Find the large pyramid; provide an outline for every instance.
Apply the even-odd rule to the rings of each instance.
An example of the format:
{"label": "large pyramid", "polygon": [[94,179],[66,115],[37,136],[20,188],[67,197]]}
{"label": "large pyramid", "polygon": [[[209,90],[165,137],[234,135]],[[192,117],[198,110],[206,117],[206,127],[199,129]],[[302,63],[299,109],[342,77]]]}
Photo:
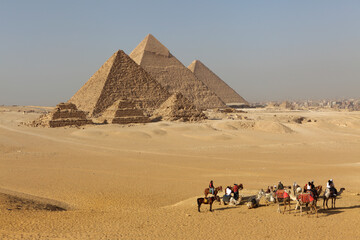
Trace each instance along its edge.
{"label": "large pyramid", "polygon": [[88,112],[91,117],[99,117],[104,111],[115,103],[118,99],[128,99],[137,103],[137,107],[146,113],[150,113],[162,104],[170,96],[169,92],[165,89],[127,55],[123,51],[119,50],[110,57],[102,66],[69,101],[77,105],[78,109]]}
{"label": "large pyramid", "polygon": [[195,104],[198,108],[203,109],[219,107],[224,107],[225,105],[223,101],[201,81],[177,59],[171,54],[167,48],[163,45],[153,36],[149,33],[145,38],[130,54],[131,58],[142,67],[164,87],[171,93],[180,92],[188,99]]}
{"label": "large pyramid", "polygon": [[205,83],[208,87],[210,89],[216,93],[220,98],[223,101],[227,104],[248,104],[248,102],[243,98],[235,91],[221,79],[201,62],[198,60],[194,60],[188,67],[195,75],[198,79]]}

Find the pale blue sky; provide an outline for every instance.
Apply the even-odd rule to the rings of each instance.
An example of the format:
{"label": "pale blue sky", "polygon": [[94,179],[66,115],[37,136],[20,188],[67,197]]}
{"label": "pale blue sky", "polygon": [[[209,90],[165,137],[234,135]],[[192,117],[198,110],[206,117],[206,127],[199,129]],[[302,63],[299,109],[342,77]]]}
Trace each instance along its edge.
{"label": "pale blue sky", "polygon": [[195,59],[199,59],[250,102],[268,100],[360,97],[360,1],[311,0],[293,1],[107,1],[13,1],[0,0],[0,104],[39,105],[54,105],[62,101],[67,101],[116,50],[121,49],[129,54],[147,34],[151,33],[166,46],[186,67]]}

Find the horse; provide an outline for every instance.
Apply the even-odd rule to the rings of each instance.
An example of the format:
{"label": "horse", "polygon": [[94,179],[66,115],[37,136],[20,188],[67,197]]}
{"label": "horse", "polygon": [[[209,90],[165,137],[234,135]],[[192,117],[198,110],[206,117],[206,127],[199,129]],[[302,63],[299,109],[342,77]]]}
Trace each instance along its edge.
{"label": "horse", "polygon": [[213,197],[205,198],[197,198],[198,210],[199,213],[200,211],[200,206],[203,204],[210,204],[210,212],[214,211],[212,209],[212,204],[216,201],[220,202],[220,197],[218,196],[211,196]]}
{"label": "horse", "polygon": [[[218,186],[220,187],[216,187],[214,190],[214,191],[213,195],[216,196],[217,196],[218,192],[222,192],[222,186]],[[210,189],[208,188],[207,187],[204,191],[205,197],[205,199],[210,192]]]}

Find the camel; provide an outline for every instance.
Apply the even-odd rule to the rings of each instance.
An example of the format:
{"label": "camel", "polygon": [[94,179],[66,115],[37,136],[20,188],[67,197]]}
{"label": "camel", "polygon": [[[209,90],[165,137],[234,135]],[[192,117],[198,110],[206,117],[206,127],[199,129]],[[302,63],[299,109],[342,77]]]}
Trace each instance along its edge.
{"label": "camel", "polygon": [[329,209],[328,205],[328,201],[329,199],[333,200],[331,202],[331,208],[335,208],[335,205],[337,196],[341,195],[342,193],[345,189],[346,188],[341,188],[340,190],[336,195],[327,188],[325,191],[324,196],[323,208],[325,209],[325,203],[328,210]]}
{"label": "camel", "polygon": [[269,193],[265,193],[265,201],[267,207],[271,202],[276,203],[276,200],[274,192],[267,192]]}
{"label": "camel", "polygon": [[277,190],[275,194],[276,200],[278,203],[278,212],[281,213],[280,206],[280,202],[283,202],[284,204],[284,209],[283,214],[284,214],[286,209],[286,205],[288,205],[289,207],[289,213],[290,215],[290,195],[288,191],[288,190],[283,189],[285,190]]}
{"label": "camel", "polygon": [[257,195],[258,196],[253,196],[249,198],[247,205],[248,209],[257,208],[259,205],[260,200],[265,194],[265,193],[262,188]]}
{"label": "camel", "polygon": [[[315,198],[309,193],[303,193],[298,195],[297,196],[296,201],[297,203],[295,209],[296,210],[299,205],[300,207],[300,217],[302,214],[302,209],[303,205],[308,205],[310,209],[310,211],[311,213],[313,208],[317,218],[318,216],[316,202],[316,198]],[[308,215],[308,210],[307,213]]]}
{"label": "camel", "polygon": [[[214,190],[214,191],[213,195],[216,196],[217,196],[218,191],[219,192],[222,192],[222,186],[218,186],[220,187],[216,187]],[[210,192],[210,189],[208,188],[207,187],[204,191],[205,197],[205,199]]]}

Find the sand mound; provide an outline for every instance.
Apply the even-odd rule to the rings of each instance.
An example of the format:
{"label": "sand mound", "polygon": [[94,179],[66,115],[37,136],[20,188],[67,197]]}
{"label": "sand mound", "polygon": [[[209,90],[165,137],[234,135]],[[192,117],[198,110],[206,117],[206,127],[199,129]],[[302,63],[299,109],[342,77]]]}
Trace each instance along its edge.
{"label": "sand mound", "polygon": [[254,129],[263,131],[267,132],[280,133],[290,133],[294,132],[292,129],[278,122],[270,121],[260,120],[255,122]]}
{"label": "sand mound", "polygon": [[199,110],[186,98],[180,93],[175,93],[167,100],[154,112],[154,117],[160,117],[165,120],[170,121],[198,121],[206,119],[205,114],[204,114]]}
{"label": "sand mound", "polygon": [[138,108],[148,113],[150,113],[159,106],[171,95],[143,69],[137,64],[127,55],[123,51],[119,50],[110,57],[103,65],[85,84],[69,101],[75,103],[79,109],[89,112],[92,117],[99,117],[105,110],[113,105],[117,101],[121,99],[127,99],[134,100]]}
{"label": "sand mound", "polygon": [[7,194],[3,193],[0,193],[0,210],[4,211],[5,210],[9,211],[30,210],[51,211],[66,211],[66,209],[62,207],[52,204],[34,200],[24,198]]}
{"label": "sand mound", "polygon": [[131,52],[130,57],[143,68],[166,89],[171,93],[180,92],[200,109],[212,108],[225,106],[224,102],[176,58],[170,53],[168,49],[153,36],[150,34]]}
{"label": "sand mound", "polygon": [[28,125],[36,127],[40,126],[49,127],[54,127],[75,126],[80,126],[94,123],[86,117],[86,113],[77,109],[76,105],[72,103],[61,103],[57,105],[54,111],[44,115],[41,115],[39,119],[33,121]]}
{"label": "sand mound", "polygon": [[213,91],[219,96],[221,100],[227,104],[244,104],[248,105],[248,102],[243,98],[228,85],[214,73],[201,62],[198,60],[194,60],[188,67],[195,75],[198,79],[202,81],[209,89]]}

